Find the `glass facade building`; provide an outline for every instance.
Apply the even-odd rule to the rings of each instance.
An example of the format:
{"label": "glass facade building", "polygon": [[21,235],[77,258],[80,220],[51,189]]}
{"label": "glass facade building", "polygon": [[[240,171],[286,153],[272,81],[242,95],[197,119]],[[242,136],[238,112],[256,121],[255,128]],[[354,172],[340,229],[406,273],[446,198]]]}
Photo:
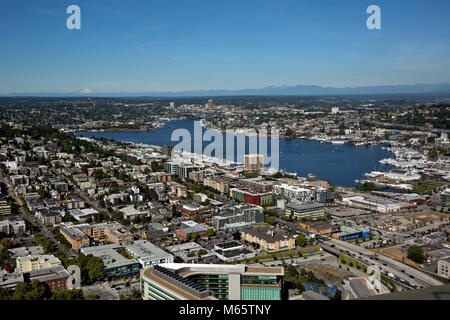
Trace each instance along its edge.
{"label": "glass facade building", "polygon": [[141,292],[144,300],[282,300],[284,271],[283,267],[265,267],[240,264],[233,265],[219,264],[198,264],[176,263],[166,263],[147,268],[141,272]]}

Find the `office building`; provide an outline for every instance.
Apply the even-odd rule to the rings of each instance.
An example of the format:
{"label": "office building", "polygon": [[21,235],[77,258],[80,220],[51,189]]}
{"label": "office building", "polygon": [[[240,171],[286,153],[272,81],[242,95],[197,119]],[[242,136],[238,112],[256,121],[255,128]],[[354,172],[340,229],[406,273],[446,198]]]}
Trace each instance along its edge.
{"label": "office building", "polygon": [[242,265],[189,264],[175,263],[158,265],[141,271],[141,292],[144,300],[261,300],[281,300],[282,296],[284,269],[281,267],[266,267]]}
{"label": "office building", "polygon": [[319,203],[306,203],[302,204],[298,203],[290,203],[286,205],[285,212],[286,216],[291,216],[297,219],[307,219],[311,220],[324,218],[325,216],[324,205]]}

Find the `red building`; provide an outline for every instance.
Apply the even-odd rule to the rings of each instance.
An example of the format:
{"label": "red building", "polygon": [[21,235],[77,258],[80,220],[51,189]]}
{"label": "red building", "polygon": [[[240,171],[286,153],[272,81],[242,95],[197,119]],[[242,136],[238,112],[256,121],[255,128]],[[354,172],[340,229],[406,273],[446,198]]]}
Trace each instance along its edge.
{"label": "red building", "polygon": [[52,268],[44,269],[29,272],[24,274],[24,280],[31,282],[37,279],[39,282],[47,284],[52,292],[53,292],[59,289],[73,289],[72,278],[68,271],[62,266]]}
{"label": "red building", "polygon": [[260,205],[260,195],[258,194],[252,194],[248,192],[245,192],[244,195],[244,203],[256,205]]}

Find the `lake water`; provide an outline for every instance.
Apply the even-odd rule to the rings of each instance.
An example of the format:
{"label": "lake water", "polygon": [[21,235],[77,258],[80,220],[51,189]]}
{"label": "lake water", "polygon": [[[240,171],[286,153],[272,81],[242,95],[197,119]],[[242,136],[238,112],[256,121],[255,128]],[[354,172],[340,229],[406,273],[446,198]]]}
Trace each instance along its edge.
{"label": "lake water", "polygon": [[[295,172],[301,176],[307,176],[310,172],[320,179],[329,181],[331,184],[349,187],[355,186],[354,179],[361,179],[364,173],[372,171],[389,171],[390,167],[379,164],[378,160],[393,156],[388,150],[383,150],[380,146],[358,147],[351,145],[336,145],[300,139],[280,139],[279,143],[280,157],[279,161],[281,169],[287,172]],[[152,131],[126,132],[79,132],[78,135],[82,135],[88,137],[102,137],[119,141],[128,142],[143,143],[153,145],[162,145],[167,144],[174,145],[178,144],[178,141],[171,141],[171,136],[174,130],[179,129],[187,129],[193,136],[194,128],[194,121],[190,120],[174,120],[166,123],[164,128],[160,128]],[[246,153],[248,153],[248,139],[246,145]],[[210,142],[203,142],[203,146],[207,146]],[[270,141],[268,149],[270,152]],[[242,162],[241,158],[236,160]]]}

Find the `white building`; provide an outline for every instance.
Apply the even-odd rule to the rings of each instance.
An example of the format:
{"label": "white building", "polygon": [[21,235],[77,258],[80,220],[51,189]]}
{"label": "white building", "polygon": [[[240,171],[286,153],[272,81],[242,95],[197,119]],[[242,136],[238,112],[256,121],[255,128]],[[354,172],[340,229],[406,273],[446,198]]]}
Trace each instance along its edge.
{"label": "white building", "polygon": [[127,251],[131,255],[136,258],[143,268],[147,268],[157,264],[164,263],[174,263],[174,256],[158,247],[146,240],[137,240],[130,244],[124,246]]}
{"label": "white building", "polygon": [[135,209],[133,205],[130,205],[118,210],[123,213],[124,217],[124,218],[129,219],[135,218],[135,217],[143,215],[148,215],[148,212],[144,211],[140,211],[136,209]]}
{"label": "white building", "polygon": [[38,270],[51,268],[61,266],[61,261],[53,255],[45,255],[33,256],[30,255],[22,257],[16,257],[16,268],[19,273],[24,273]]}
{"label": "white building", "polygon": [[294,185],[283,184],[279,185],[274,185],[273,188],[273,192],[278,195],[280,195],[290,200],[295,200],[301,202],[305,202],[310,201],[315,198],[314,197],[314,190],[305,188],[299,185]]}
{"label": "white building", "polygon": [[404,202],[396,201],[384,198],[364,196],[356,196],[344,198],[342,199],[342,203],[351,207],[361,208],[369,210],[373,210],[382,213],[398,212],[399,211],[415,207],[415,204]]}
{"label": "white building", "polygon": [[398,169],[394,169],[389,172],[385,173],[384,177],[388,179],[394,180],[397,181],[408,182],[417,181],[421,179],[421,175],[409,172],[409,171],[402,170]]}
{"label": "white building", "polygon": [[4,233],[7,235],[15,234],[16,235],[20,235],[26,232],[26,225],[24,220],[12,220],[14,221],[7,220],[3,220],[1,221],[0,222],[0,233]]}

